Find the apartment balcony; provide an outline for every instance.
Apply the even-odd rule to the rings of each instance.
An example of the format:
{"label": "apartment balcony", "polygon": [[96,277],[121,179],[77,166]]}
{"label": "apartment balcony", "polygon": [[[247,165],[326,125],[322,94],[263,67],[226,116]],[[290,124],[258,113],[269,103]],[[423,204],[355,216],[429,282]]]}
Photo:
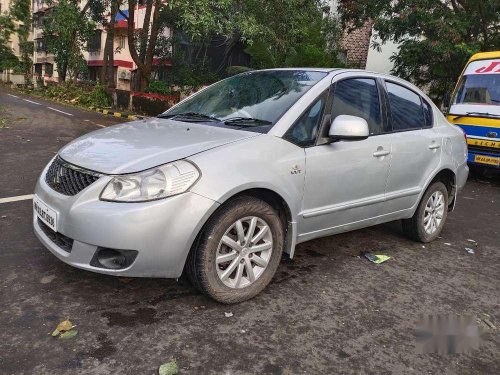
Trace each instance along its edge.
{"label": "apartment balcony", "polygon": [[38,2],[40,3],[35,2],[33,3],[32,12],[34,15],[37,14],[46,12],[46,11],[54,6],[53,4],[51,5],[49,5],[43,2]]}
{"label": "apartment balcony", "polygon": [[43,30],[40,28],[41,29],[35,28],[34,33],[34,39],[42,39],[43,37]]}

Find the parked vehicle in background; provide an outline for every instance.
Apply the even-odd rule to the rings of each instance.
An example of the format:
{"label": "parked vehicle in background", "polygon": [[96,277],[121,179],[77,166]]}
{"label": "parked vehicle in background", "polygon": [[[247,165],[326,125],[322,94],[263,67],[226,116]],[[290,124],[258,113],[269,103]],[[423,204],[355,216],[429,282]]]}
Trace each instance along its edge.
{"label": "parked vehicle in background", "polygon": [[500,168],[500,51],[475,54],[471,57],[460,78],[453,93],[448,112],[448,120],[463,129],[467,136],[468,152],[468,163],[475,166]]}
{"label": "parked vehicle in background", "polygon": [[43,171],[36,186],[34,200],[34,230],[41,242],[62,261],[83,269],[118,276],[178,278],[184,270],[197,288],[220,302],[235,303],[254,297],[271,281],[284,251],[293,257],[296,245],[312,239],[401,219],[405,233],[415,241],[430,242],[438,236],[456,200],[457,190],[465,184],[468,175],[466,143],[462,131],[451,125],[424,93],[406,81],[390,76],[357,70],[337,69],[276,69],[242,73],[214,84],[186,99],[157,118],[117,125],[88,134],[65,146]]}

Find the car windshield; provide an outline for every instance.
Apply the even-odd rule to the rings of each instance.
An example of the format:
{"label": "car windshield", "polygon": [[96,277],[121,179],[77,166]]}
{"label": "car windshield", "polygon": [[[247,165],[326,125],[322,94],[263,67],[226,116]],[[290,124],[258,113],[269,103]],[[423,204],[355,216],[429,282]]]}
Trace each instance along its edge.
{"label": "car windshield", "polygon": [[472,75],[465,75],[462,79],[453,102],[455,104],[470,104],[493,105],[500,106],[500,74],[474,74]]}
{"label": "car windshield", "polygon": [[239,128],[254,127],[272,127],[291,106],[315,84],[328,74],[324,72],[299,70],[269,70],[248,72],[220,81],[159,116],[162,117],[190,118],[199,122],[212,123],[219,121],[228,126],[235,126]]}

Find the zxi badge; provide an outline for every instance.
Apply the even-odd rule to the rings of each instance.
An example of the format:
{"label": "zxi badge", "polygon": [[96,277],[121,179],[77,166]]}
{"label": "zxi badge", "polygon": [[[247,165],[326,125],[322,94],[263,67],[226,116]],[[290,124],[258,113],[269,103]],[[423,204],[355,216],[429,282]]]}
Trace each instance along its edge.
{"label": "zxi badge", "polygon": [[300,174],[302,173],[302,170],[301,170],[299,165],[295,164],[296,165],[293,165],[290,173],[293,175]]}

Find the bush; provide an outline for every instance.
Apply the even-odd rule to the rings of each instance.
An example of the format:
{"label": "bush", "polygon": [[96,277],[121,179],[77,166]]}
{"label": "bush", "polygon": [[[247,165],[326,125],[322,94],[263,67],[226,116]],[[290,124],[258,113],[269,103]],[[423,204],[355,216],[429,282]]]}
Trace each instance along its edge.
{"label": "bush", "polygon": [[168,95],[173,93],[173,91],[167,83],[162,81],[150,81],[149,85],[148,86],[145,90],[146,93],[155,93],[164,95]]}
{"label": "bush", "polygon": [[[105,107],[109,106],[111,102],[110,97],[103,86],[102,85],[98,83],[93,89],[90,94],[88,98],[88,103],[90,106],[99,107]],[[80,103],[83,104],[85,103]]]}
{"label": "bush", "polygon": [[165,111],[170,108],[170,104],[167,101],[153,98],[146,97],[138,95],[132,97],[132,105],[134,112],[139,112],[151,116],[155,116]]}
{"label": "bush", "polygon": [[67,82],[60,84],[53,82],[47,82],[47,86],[38,86],[36,92],[41,95],[55,100],[89,107],[105,107],[109,106],[111,102],[110,97],[103,86],[98,83],[82,82],[75,83],[73,82]]}

